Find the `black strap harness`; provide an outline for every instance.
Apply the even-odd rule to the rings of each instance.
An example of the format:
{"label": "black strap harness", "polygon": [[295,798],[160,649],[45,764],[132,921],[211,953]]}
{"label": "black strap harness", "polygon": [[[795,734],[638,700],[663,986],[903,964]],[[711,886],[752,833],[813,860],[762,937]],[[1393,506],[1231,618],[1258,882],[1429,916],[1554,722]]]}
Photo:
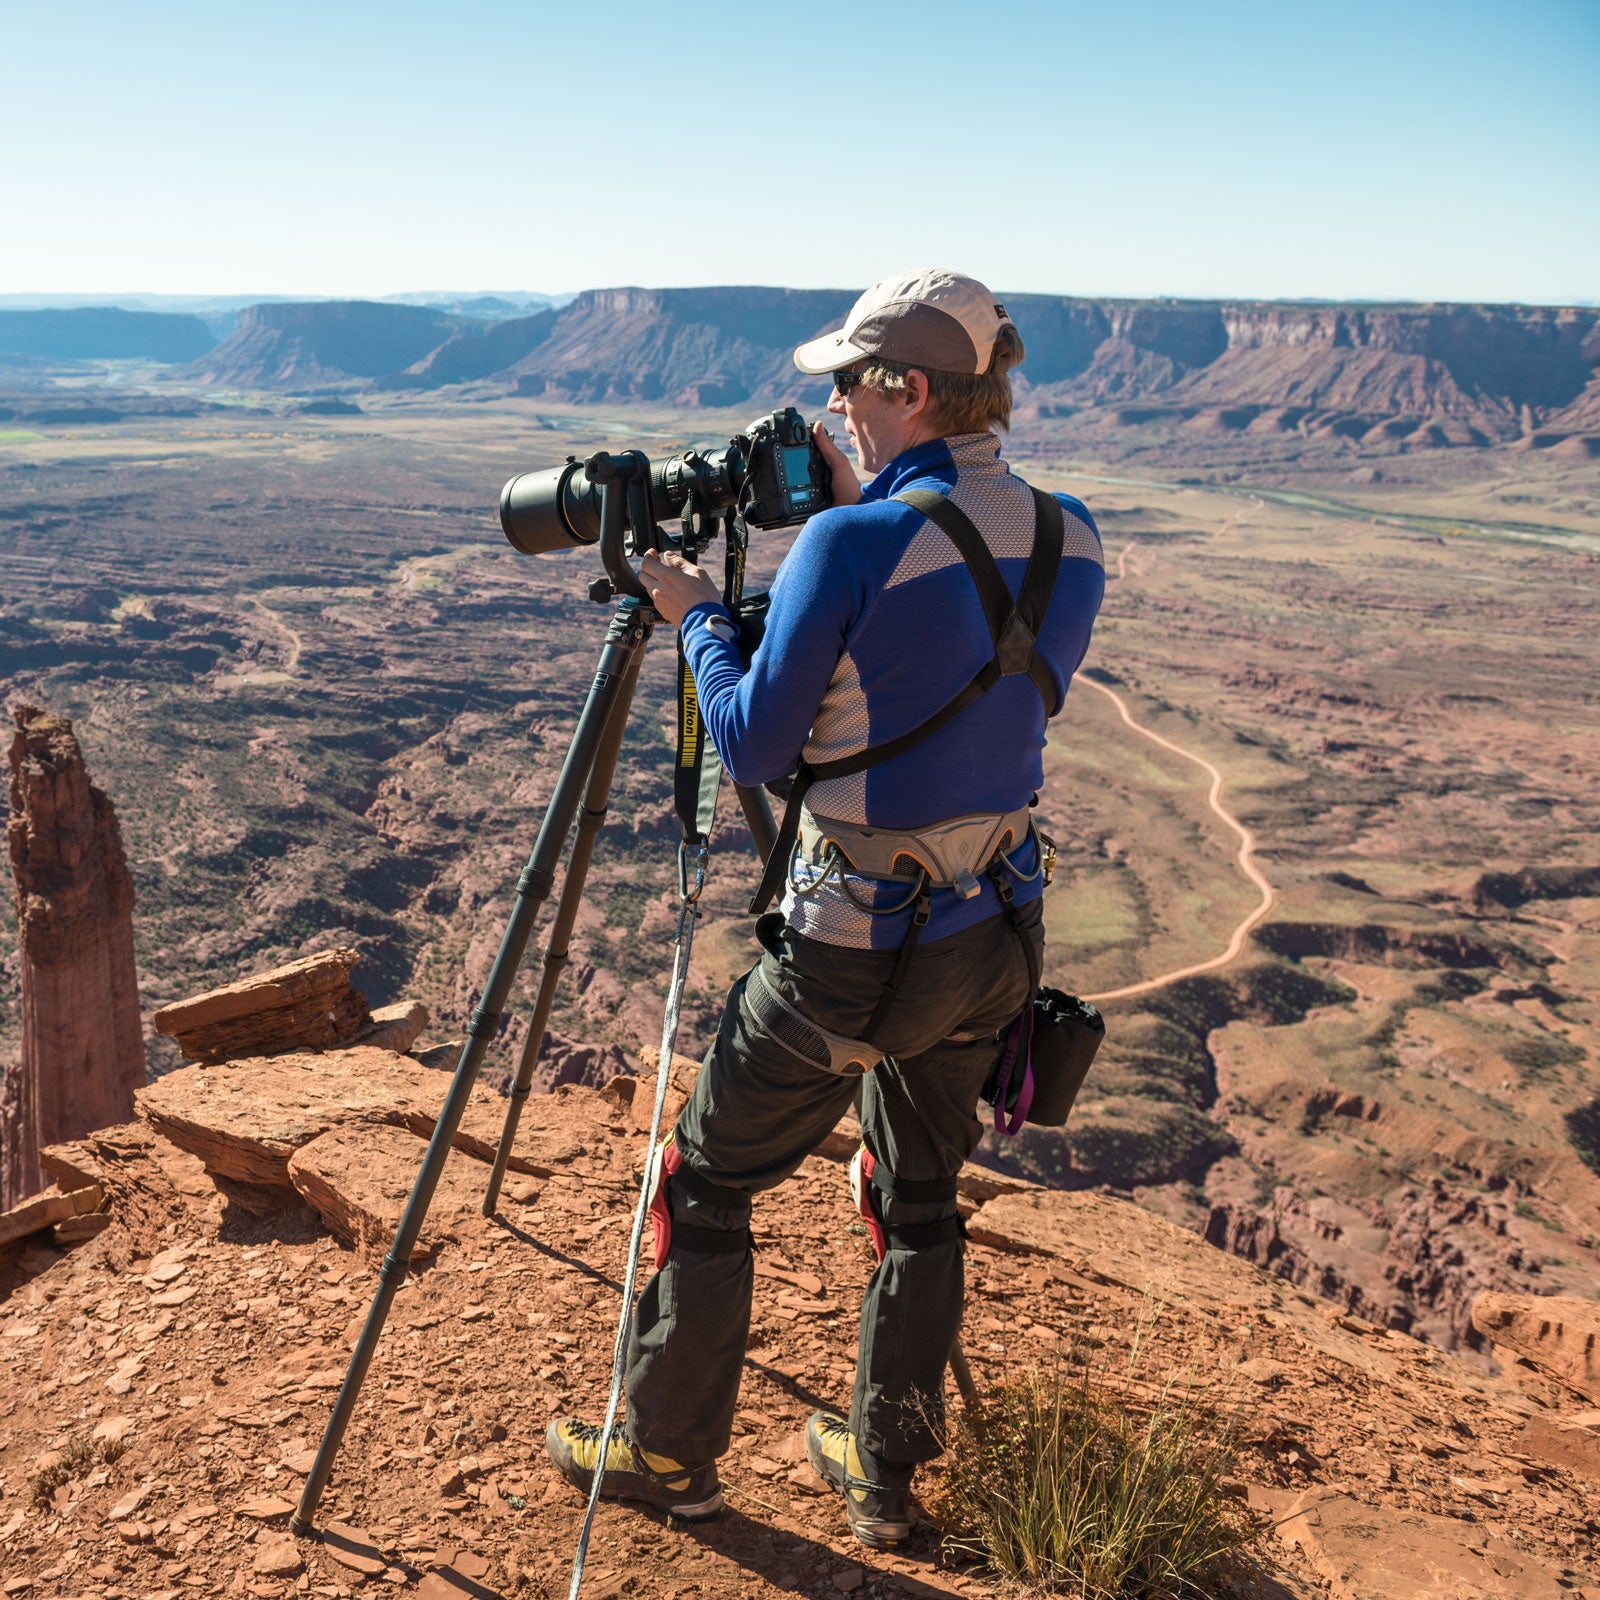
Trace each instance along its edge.
{"label": "black strap harness", "polygon": [[[1027,674],[1038,690],[1050,718],[1058,714],[1063,704],[1047,661],[1038,653],[1037,642],[1056,585],[1066,535],[1062,508],[1054,496],[1031,487],[1035,508],[1034,539],[1020,593],[1014,602],[992,551],[970,518],[945,496],[930,490],[911,489],[893,497],[919,511],[947,535],[960,554],[978,590],[995,654],[950,701],[908,733],[837,760],[798,764],[775,845],[749,908],[757,916],[768,908],[789,871],[805,796],[815,781],[852,776],[900,756],[936,733],[1005,677]],[[881,997],[861,1037],[868,1043],[886,1020],[932,910],[931,888],[925,876],[914,905],[911,924]]]}

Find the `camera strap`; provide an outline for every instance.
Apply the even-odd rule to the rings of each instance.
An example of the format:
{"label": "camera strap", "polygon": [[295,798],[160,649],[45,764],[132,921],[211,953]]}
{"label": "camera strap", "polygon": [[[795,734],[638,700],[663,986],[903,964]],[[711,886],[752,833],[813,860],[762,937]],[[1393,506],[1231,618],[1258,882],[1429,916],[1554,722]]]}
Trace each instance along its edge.
{"label": "camera strap", "polygon": [[[707,847],[714,822],[716,802],[723,771],[721,759],[705,729],[692,672],[687,661],[681,631],[677,638],[677,691],[678,725],[673,797],[686,850]],[[742,591],[745,558],[745,538],[730,516],[727,529],[725,575],[723,598],[731,616],[737,617]],[[714,530],[714,517],[708,513],[702,517],[702,532]],[[692,523],[692,504],[684,519],[685,535],[689,534]],[[680,880],[680,892],[687,886]]]}
{"label": "camera strap", "polygon": [[714,821],[717,796],[723,771],[722,762],[705,729],[693,675],[686,658],[681,633],[678,637],[677,703],[678,715],[676,759],[674,773],[674,801],[686,849],[702,848],[708,845]]}

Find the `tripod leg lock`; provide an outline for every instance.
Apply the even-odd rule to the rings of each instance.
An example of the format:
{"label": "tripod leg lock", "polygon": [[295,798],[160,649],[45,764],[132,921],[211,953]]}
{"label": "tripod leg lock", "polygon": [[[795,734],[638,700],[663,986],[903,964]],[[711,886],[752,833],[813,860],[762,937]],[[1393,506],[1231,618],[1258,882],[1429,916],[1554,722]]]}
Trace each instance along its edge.
{"label": "tripod leg lock", "polygon": [[479,1007],[472,1012],[466,1030],[472,1037],[488,1042],[493,1042],[499,1035],[505,1023],[507,1014],[500,1012],[490,1012]]}
{"label": "tripod leg lock", "polygon": [[408,1275],[409,1259],[390,1254],[385,1257],[379,1270],[378,1277],[381,1284],[396,1289],[403,1285]]}
{"label": "tripod leg lock", "polygon": [[555,872],[547,868],[537,868],[530,863],[518,877],[516,892],[519,896],[527,896],[530,892],[541,901],[549,895],[555,880]]}

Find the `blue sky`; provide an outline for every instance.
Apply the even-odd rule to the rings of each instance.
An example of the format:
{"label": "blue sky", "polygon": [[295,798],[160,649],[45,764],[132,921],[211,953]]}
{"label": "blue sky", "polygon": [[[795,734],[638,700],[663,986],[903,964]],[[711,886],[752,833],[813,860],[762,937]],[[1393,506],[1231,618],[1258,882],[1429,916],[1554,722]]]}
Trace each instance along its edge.
{"label": "blue sky", "polygon": [[0,0],[0,292],[381,294],[428,289],[567,290],[609,284],[761,283],[856,287],[911,264],[955,265],[1003,289],[1092,294],[1555,301],[1600,298],[1600,0],[1308,3],[926,3],[918,5],[568,5],[462,0],[448,7],[362,0],[116,4]]}

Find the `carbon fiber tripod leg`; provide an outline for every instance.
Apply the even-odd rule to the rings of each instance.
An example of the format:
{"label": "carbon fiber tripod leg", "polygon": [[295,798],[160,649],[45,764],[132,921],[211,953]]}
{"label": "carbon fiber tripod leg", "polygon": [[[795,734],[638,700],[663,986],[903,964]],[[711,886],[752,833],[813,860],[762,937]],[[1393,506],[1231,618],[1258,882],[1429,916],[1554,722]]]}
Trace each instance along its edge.
{"label": "carbon fiber tripod leg", "polygon": [[540,988],[519,1062],[482,1207],[484,1216],[494,1215],[511,1154],[520,1117],[528,1097],[559,980],[569,955],[569,940],[582,897],[596,839],[605,819],[609,794],[644,653],[636,654],[613,708],[594,761],[554,920],[547,941]]}
{"label": "carbon fiber tripod leg", "polygon": [[308,1533],[396,1293],[404,1281],[409,1262],[487,1049],[498,1032],[502,1011],[543,902],[548,896],[565,843],[617,704],[638,673],[638,661],[656,619],[653,610],[628,597],[619,604],[609,626],[597,669],[527,865],[518,879],[515,905],[481,998],[470,1019],[462,1054],[393,1243],[379,1271],[379,1284],[290,1527],[295,1534]]}

